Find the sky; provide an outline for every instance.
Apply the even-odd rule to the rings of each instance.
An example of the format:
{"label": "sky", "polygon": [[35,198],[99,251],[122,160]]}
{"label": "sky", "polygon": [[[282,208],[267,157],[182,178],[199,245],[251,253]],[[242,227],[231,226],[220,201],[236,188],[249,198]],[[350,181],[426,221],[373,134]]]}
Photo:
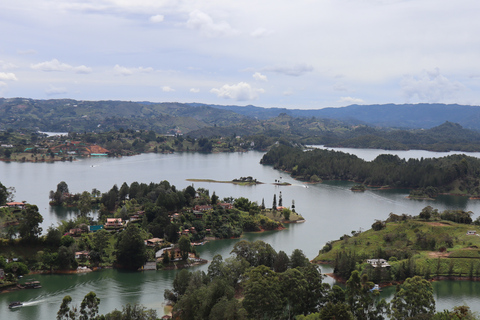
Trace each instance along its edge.
{"label": "sky", "polygon": [[166,102],[195,102],[212,104],[310,109],[347,106],[352,104],[419,103],[451,103],[480,105],[480,0],[244,0],[85,0],[6,0],[0,2],[0,97],[19,97],[39,99],[116,100]]}

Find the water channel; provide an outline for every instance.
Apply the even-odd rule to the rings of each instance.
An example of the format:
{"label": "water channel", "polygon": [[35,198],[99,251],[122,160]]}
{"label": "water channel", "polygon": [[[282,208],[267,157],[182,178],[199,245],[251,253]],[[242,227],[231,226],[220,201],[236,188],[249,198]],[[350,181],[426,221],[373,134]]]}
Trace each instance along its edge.
{"label": "water channel", "polygon": [[[186,179],[197,178],[224,180],[250,176],[266,183],[254,186],[241,186],[230,184],[194,183],[195,188],[202,187],[214,191],[220,197],[246,197],[259,203],[264,199],[266,205],[270,206],[274,195],[282,191],[283,205],[290,206],[295,200],[296,210],[308,220],[304,224],[288,225],[286,230],[275,232],[245,234],[243,238],[250,240],[260,239],[269,243],[278,251],[282,250],[289,254],[296,248],[301,249],[312,260],[326,242],[355,231],[369,229],[375,219],[386,219],[391,212],[416,215],[428,204],[440,210],[457,208],[474,212],[474,220],[480,212],[480,201],[472,201],[462,197],[444,196],[433,201],[407,200],[407,190],[387,190],[358,193],[351,192],[349,188],[352,184],[348,182],[333,181],[315,185],[307,185],[293,179],[287,174],[259,164],[263,153],[251,151],[246,153],[201,154],[197,153],[149,154],[120,158],[92,158],[69,162],[47,163],[10,163],[0,162],[0,181],[7,187],[13,186],[16,190],[15,200],[36,204],[44,218],[43,229],[74,216],[75,212],[51,208],[48,204],[49,190],[55,190],[59,181],[65,181],[73,193],[97,189],[105,193],[116,183],[119,187],[124,182],[131,183],[135,181],[147,183],[167,180],[181,190],[191,184]],[[28,277],[42,282],[42,289],[17,291],[0,295],[0,319],[53,319],[65,295],[72,296],[74,304],[80,305],[84,295],[93,290],[101,300],[99,313],[106,313],[127,303],[138,303],[157,310],[160,317],[164,311],[163,290],[171,286],[175,271],[126,272],[110,269],[92,273],[73,275],[35,275]],[[464,281],[443,281],[434,283],[437,310],[449,309],[457,305],[468,304],[473,310],[480,311],[477,298],[480,292],[480,283]],[[216,254],[227,257],[237,239],[213,241],[197,249],[201,257],[209,260]],[[414,150],[393,152],[403,158],[437,157],[448,154]],[[371,161],[377,155],[386,151],[376,150],[349,149],[345,151]],[[25,302],[24,307],[13,310],[8,309],[8,303],[17,300]],[[277,186],[272,183],[279,179],[291,183],[291,186]],[[395,288],[389,288],[381,293],[386,297],[391,297]],[[480,153],[471,153],[472,156],[480,157]],[[328,267],[321,267],[324,272],[329,271]]]}

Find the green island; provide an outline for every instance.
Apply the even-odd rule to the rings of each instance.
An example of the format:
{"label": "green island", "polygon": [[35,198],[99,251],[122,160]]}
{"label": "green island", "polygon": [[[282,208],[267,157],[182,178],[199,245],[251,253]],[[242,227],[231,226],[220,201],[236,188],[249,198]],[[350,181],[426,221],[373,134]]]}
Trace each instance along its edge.
{"label": "green island", "polygon": [[[18,284],[18,277],[33,272],[53,272],[62,273],[91,271],[97,268],[114,267],[134,270],[157,269],[177,269],[207,262],[196,255],[195,246],[217,239],[239,238],[243,232],[255,232],[284,229],[283,223],[296,223],[305,221],[296,211],[293,203],[291,209],[283,206],[280,191],[278,205],[275,193],[272,208],[266,208],[264,202],[260,205],[245,198],[226,198],[221,201],[214,192],[210,195],[209,190],[201,188],[195,189],[191,186],[179,191],[167,181],[149,184],[134,182],[128,185],[124,182],[119,189],[115,184],[108,192],[102,193],[96,189],[75,194],[70,193],[67,184],[63,181],[57,185],[57,189],[50,191],[50,205],[77,208],[77,219],[62,222],[57,226],[50,226],[42,236],[41,224],[43,219],[36,206],[22,202],[11,202],[12,192],[0,183],[0,223],[5,231],[0,239],[0,267],[6,271],[6,281],[0,280],[0,288],[10,288]],[[98,220],[93,220],[89,214],[98,209]]]}
{"label": "green island", "polygon": [[384,221],[376,220],[369,230],[360,232],[354,231],[349,235],[344,235],[338,240],[328,242],[321,250],[313,262],[323,264],[330,264],[334,266],[333,276],[344,281],[349,277],[352,271],[356,270],[363,274],[376,283],[386,284],[399,283],[410,277],[420,276],[428,280],[451,279],[480,280],[480,237],[477,230],[480,226],[480,217],[473,221],[471,217],[473,213],[460,210],[446,210],[442,213],[428,205],[416,216],[390,214],[388,219]]}
{"label": "green island", "polygon": [[358,192],[362,192],[366,191],[366,189],[365,185],[361,184],[357,184],[353,185],[350,189],[351,191]]}
{"label": "green island", "polygon": [[406,160],[394,155],[382,154],[372,161],[365,161],[353,155],[337,151],[318,149],[308,150],[288,145],[279,145],[270,149],[261,159],[261,163],[265,165],[273,165],[274,168],[288,172],[296,179],[313,182],[323,180],[339,180],[352,181],[373,187],[392,188],[405,188],[415,190],[411,198],[431,198],[443,193],[473,197],[478,197],[480,193],[480,159],[464,155],[452,155],[440,158],[412,159]]}
{"label": "green island", "polygon": [[222,181],[210,179],[186,179],[187,181],[196,182],[202,182],[221,183],[229,183],[239,185],[246,185],[244,186],[252,185],[263,184],[263,182],[258,181],[250,176],[246,177],[241,177],[237,179],[234,179],[230,181]]}

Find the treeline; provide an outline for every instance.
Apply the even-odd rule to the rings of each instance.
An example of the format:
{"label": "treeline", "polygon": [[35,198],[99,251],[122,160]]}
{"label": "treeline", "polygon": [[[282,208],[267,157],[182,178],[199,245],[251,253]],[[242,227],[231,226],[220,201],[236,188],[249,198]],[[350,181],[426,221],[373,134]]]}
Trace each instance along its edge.
{"label": "treeline", "polygon": [[292,176],[298,179],[310,181],[329,180],[349,180],[372,186],[387,186],[397,188],[423,188],[432,187],[437,188],[439,192],[449,192],[468,195],[480,195],[479,183],[480,165],[480,159],[463,155],[453,155],[441,158],[401,159],[395,155],[384,154],[369,162],[361,159],[354,155],[337,151],[316,149],[305,151],[301,148],[280,144],[266,153],[261,160],[261,164],[272,165],[277,169],[291,172]]}
{"label": "treeline", "polygon": [[310,263],[301,250],[295,249],[290,256],[283,251],[276,252],[270,245],[262,241],[250,242],[243,240],[234,245],[232,256],[224,260],[219,254],[214,257],[206,273],[202,271],[191,272],[184,269],[177,273],[173,282],[173,288],[165,290],[165,298],[173,304],[172,318],[185,320],[256,319],[297,319],[301,320],[328,319],[396,319],[456,319],[454,315],[476,318],[466,306],[456,308],[452,311],[435,312],[435,303],[431,283],[420,277],[408,278],[403,284],[398,286],[393,299],[388,303],[379,297],[379,293],[366,275],[362,275],[357,271],[352,272],[344,288],[337,285],[331,286],[323,282],[323,277],[318,267]]}

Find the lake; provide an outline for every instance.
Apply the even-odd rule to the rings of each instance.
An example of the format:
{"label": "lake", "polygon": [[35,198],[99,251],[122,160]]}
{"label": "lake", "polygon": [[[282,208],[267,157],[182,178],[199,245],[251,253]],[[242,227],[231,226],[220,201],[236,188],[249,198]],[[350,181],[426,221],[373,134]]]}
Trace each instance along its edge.
{"label": "lake", "polygon": [[[36,204],[44,218],[43,230],[63,219],[70,219],[76,214],[72,211],[49,208],[49,190],[55,190],[59,181],[66,181],[72,194],[96,188],[105,193],[116,183],[119,188],[123,182],[131,183],[135,181],[147,183],[167,180],[181,190],[191,184],[187,178],[225,180],[249,176],[265,183],[253,186],[194,182],[194,188],[202,187],[214,191],[220,197],[245,197],[260,204],[264,200],[267,207],[271,206],[274,194],[282,192],[283,206],[290,206],[295,201],[296,210],[306,218],[306,223],[288,225],[286,230],[262,233],[247,233],[243,238],[249,240],[260,239],[269,243],[278,251],[282,250],[289,254],[296,248],[302,249],[309,259],[314,258],[326,242],[355,231],[369,229],[376,219],[386,219],[390,213],[417,215],[425,206],[430,205],[440,210],[459,209],[475,212],[474,219],[480,212],[480,201],[472,201],[464,197],[442,196],[434,201],[406,199],[408,190],[382,190],[359,193],[350,192],[351,182],[332,181],[310,186],[293,179],[287,174],[259,164],[263,152],[252,151],[245,153],[202,154],[198,153],[148,154],[121,158],[92,158],[71,162],[43,163],[10,163],[0,162],[0,181],[7,187],[16,187],[15,200]],[[64,295],[72,296],[74,304],[80,305],[83,296],[93,290],[101,300],[99,313],[106,313],[127,303],[140,303],[163,314],[163,291],[170,286],[176,271],[124,272],[110,269],[92,273],[76,275],[35,275],[28,278],[41,280],[42,289],[24,290],[0,295],[0,319],[52,319],[58,310]],[[480,306],[475,303],[480,291],[480,282],[443,281],[434,283],[438,311],[458,305],[467,304],[474,310],[480,311]],[[237,239],[213,241],[197,249],[202,258],[211,260],[215,253],[227,257]],[[413,150],[393,152],[403,158],[443,156],[447,154]],[[356,154],[367,160],[371,160],[377,155],[386,151],[355,149],[348,149],[347,152]],[[7,308],[8,303],[15,300],[26,301],[25,306],[12,311]],[[292,186],[279,186],[272,184],[277,180],[289,182]],[[390,288],[381,293],[387,298],[393,294],[394,288]],[[196,269],[207,270],[206,264]],[[322,265],[322,271],[327,272],[329,268]]]}

